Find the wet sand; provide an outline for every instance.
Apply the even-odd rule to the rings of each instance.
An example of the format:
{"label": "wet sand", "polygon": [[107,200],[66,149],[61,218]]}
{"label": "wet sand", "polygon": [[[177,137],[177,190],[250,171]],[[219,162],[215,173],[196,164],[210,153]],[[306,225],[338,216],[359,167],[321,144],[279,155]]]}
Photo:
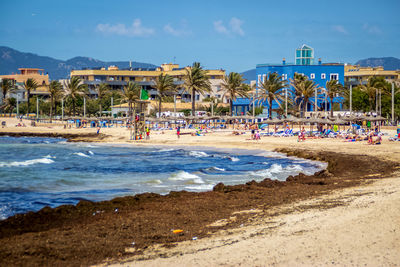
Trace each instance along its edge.
{"label": "wet sand", "polygon": [[[299,144],[295,138],[282,138],[266,137],[259,141],[249,140],[249,133],[237,136],[231,134],[232,131],[210,133],[199,137],[184,135],[178,140],[173,131],[151,133],[151,140],[135,142],[127,140],[130,132],[125,128],[103,129],[101,139],[91,136],[82,138],[81,133],[92,134],[96,129],[64,129],[60,126],[42,127],[4,127],[0,132],[23,132],[53,134],[78,134],[79,140],[86,140],[116,143],[134,143],[138,145],[169,145],[202,146],[275,150],[295,156],[329,162],[328,169],[312,176],[301,175],[289,178],[287,182],[278,182],[267,179],[259,183],[253,182],[236,186],[217,185],[212,192],[197,193],[173,192],[166,196],[147,194],[121,198],[99,203],[82,202],[76,206],[64,206],[54,209],[46,208],[37,213],[14,216],[0,223],[0,235],[1,241],[0,256],[2,265],[87,265],[132,260],[128,265],[230,265],[320,265],[335,264],[364,265],[394,265],[398,262],[400,217],[398,210],[400,186],[398,169],[400,157],[400,143],[389,143],[386,139],[381,146],[369,146],[365,142],[347,143],[340,140],[322,139],[311,139]],[[183,229],[181,233],[172,233],[173,229]],[[394,130],[387,130],[393,136]]]}

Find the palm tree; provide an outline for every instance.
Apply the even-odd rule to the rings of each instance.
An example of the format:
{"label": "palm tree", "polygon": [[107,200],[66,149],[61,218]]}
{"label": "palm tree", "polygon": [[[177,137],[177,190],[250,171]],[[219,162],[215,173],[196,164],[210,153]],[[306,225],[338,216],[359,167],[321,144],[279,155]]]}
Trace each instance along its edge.
{"label": "palm tree", "polygon": [[140,96],[141,86],[138,84],[134,82],[128,82],[128,83],[125,87],[124,85],[124,90],[121,94],[123,101],[128,102],[128,108],[129,106],[128,114],[129,112],[128,116],[132,116],[132,103],[140,98]]}
{"label": "palm tree", "polygon": [[102,116],[102,99],[109,94],[110,90],[110,89],[109,85],[105,83],[101,83],[95,88],[97,96],[98,96],[99,105],[100,117]]}
{"label": "palm tree", "polygon": [[85,84],[81,83],[80,77],[74,76],[65,84],[65,89],[64,96],[71,99],[73,110],[73,114],[75,117],[75,108],[77,99],[81,96],[85,94],[86,86]]}
{"label": "palm tree", "polygon": [[5,114],[7,111],[10,113],[10,116],[16,105],[16,99],[14,98],[8,98],[2,103],[4,104],[0,107],[4,110]]}
{"label": "palm tree", "polygon": [[327,96],[329,97],[330,101],[330,116],[333,117],[333,98],[337,96],[337,95],[341,95],[343,94],[344,86],[341,84],[336,80],[329,80],[331,81],[327,81],[326,84]]}
{"label": "palm tree", "polygon": [[61,95],[63,90],[62,85],[59,81],[54,81],[51,81],[48,87],[50,95],[50,123],[52,122],[53,110],[53,105],[54,107],[54,111],[56,111],[56,103],[59,98]]}
{"label": "palm tree", "polygon": [[367,83],[358,85],[357,88],[364,92],[368,95],[369,101],[369,109],[371,113],[372,111],[372,104],[378,88],[374,86],[374,80],[370,78],[369,78]]}
{"label": "palm tree", "polygon": [[155,81],[155,83],[152,87],[157,90],[158,94],[157,96],[159,99],[159,106],[158,110],[159,116],[161,116],[161,112],[162,98],[170,93],[171,93],[176,91],[176,87],[174,84],[173,77],[167,74],[165,76],[162,72],[157,78]]}
{"label": "palm tree", "polygon": [[3,97],[2,99],[4,103],[6,98],[7,93],[11,90],[13,85],[12,86],[12,81],[10,79],[4,78],[1,83]]}
{"label": "palm tree", "polygon": [[207,76],[207,75],[206,71],[202,69],[202,68],[198,62],[194,62],[192,66],[193,67],[186,68],[186,74],[183,79],[184,81],[184,86],[189,93],[191,93],[192,101],[192,115],[196,116],[195,115],[195,102],[196,92],[203,94],[206,92],[210,92],[211,90],[211,84]]}
{"label": "palm tree", "polygon": [[27,93],[27,113],[29,113],[30,109],[30,96],[31,90],[36,90],[39,86],[39,84],[32,78],[28,78],[24,83],[24,85],[23,86]]}
{"label": "palm tree", "polygon": [[245,86],[243,86],[244,79],[241,74],[235,72],[231,72],[230,74],[225,76],[224,79],[223,83],[221,85],[225,92],[223,96],[224,97],[229,97],[230,101],[230,114],[232,117],[233,106],[233,102],[238,96],[243,97],[248,97],[248,94],[249,88]]}
{"label": "palm tree", "polygon": [[[305,79],[300,81],[295,79],[291,80],[291,84],[294,88],[295,92],[295,103],[298,103],[300,109],[301,106],[302,110],[302,117],[303,117],[306,111],[307,104],[310,103],[315,105],[314,103],[310,101],[310,98],[314,96],[316,89],[317,91],[321,89],[321,87],[313,81],[306,78]],[[317,109],[317,107],[314,108]]]}
{"label": "palm tree", "polygon": [[257,100],[264,102],[267,101],[269,106],[269,118],[271,118],[272,114],[272,103],[275,99],[275,101],[281,108],[281,102],[282,102],[284,98],[282,95],[282,89],[287,88],[288,84],[286,80],[282,80],[282,76],[280,76],[276,73],[269,73],[267,79],[266,79],[260,83],[259,90],[259,94],[257,98]]}

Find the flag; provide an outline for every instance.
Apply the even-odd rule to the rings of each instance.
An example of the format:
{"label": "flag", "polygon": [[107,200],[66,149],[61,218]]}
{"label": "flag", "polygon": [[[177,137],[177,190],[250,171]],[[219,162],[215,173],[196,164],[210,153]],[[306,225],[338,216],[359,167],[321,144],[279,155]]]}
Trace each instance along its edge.
{"label": "flag", "polygon": [[147,90],[143,89],[141,89],[140,99],[143,100],[148,100],[149,98]]}

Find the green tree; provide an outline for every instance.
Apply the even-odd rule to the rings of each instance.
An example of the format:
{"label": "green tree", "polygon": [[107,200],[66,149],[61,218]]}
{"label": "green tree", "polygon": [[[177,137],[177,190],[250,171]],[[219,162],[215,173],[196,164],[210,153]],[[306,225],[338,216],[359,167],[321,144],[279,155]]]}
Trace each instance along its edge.
{"label": "green tree", "polygon": [[372,112],[374,100],[376,97],[376,93],[378,89],[378,88],[373,85],[377,85],[377,84],[373,79],[369,78],[366,84],[361,84],[356,87],[368,95],[369,111]]}
{"label": "green tree", "polygon": [[288,84],[286,80],[282,80],[282,76],[280,76],[276,73],[269,73],[266,79],[265,80],[260,82],[258,95],[257,100],[263,102],[267,101],[269,107],[268,111],[270,119],[272,115],[272,102],[275,100],[276,103],[281,107],[284,97],[282,94],[282,89],[287,88]]}
{"label": "green tree", "polygon": [[[58,81],[51,81],[48,87],[50,95],[50,123],[52,122],[53,112],[54,111],[56,111],[56,104],[57,100],[61,97],[63,91],[62,84]],[[54,106],[54,110],[53,108]]]}
{"label": "green tree", "polygon": [[173,77],[167,74],[165,75],[162,73],[156,78],[155,83],[152,87],[157,90],[157,96],[159,100],[159,106],[158,111],[160,117],[161,115],[162,98],[174,92],[176,92],[176,87],[174,84]]}
{"label": "green tree", "polygon": [[326,82],[326,86],[327,96],[329,97],[330,101],[330,116],[333,117],[333,101],[334,97],[341,96],[343,95],[344,91],[344,86],[341,84],[336,80],[331,80]]}
{"label": "green tree", "polygon": [[30,95],[32,90],[35,91],[39,86],[39,84],[32,78],[28,78],[24,83],[24,85],[23,86],[26,91],[27,95],[27,113],[31,112],[30,111]]}
{"label": "green tree", "polygon": [[72,110],[74,117],[76,114],[76,104],[79,98],[79,97],[84,95],[87,88],[85,84],[81,83],[81,79],[77,76],[73,76],[65,85],[65,87],[64,96],[70,100],[72,104]]}
{"label": "green tree", "polygon": [[206,71],[201,67],[200,63],[196,62],[194,62],[192,66],[193,67],[186,68],[186,74],[183,78],[184,82],[184,86],[189,93],[191,94],[192,100],[192,115],[195,115],[195,110],[196,92],[201,94],[204,95],[204,93],[212,91],[211,90],[211,84],[208,78]]}
{"label": "green tree", "polygon": [[128,83],[125,87],[124,85],[124,90],[121,95],[123,100],[123,101],[128,103],[128,116],[132,117],[132,103],[133,103],[140,98],[140,96],[141,86],[138,84],[134,82],[128,82]]}
{"label": "green tree", "polygon": [[99,105],[100,116],[102,116],[102,102],[105,97],[109,94],[110,90],[110,89],[109,85],[105,83],[101,83],[95,88],[98,99]]}
{"label": "green tree", "polygon": [[[294,92],[295,96],[294,103],[298,103],[299,109],[301,108],[302,112],[302,117],[304,117],[306,110],[307,104],[310,103],[315,105],[316,104],[309,100],[314,96],[316,91],[318,92],[321,88],[320,86],[313,81],[306,78],[303,80],[297,80],[297,82],[295,77],[292,81],[291,79],[291,84],[296,92]],[[317,107],[315,107],[316,111]]]}
{"label": "green tree", "polygon": [[1,86],[2,88],[3,102],[5,102],[6,96],[7,94],[12,88],[13,87],[12,80],[5,78],[3,80],[2,78]]}
{"label": "green tree", "polygon": [[243,85],[244,79],[241,74],[235,72],[231,72],[229,75],[225,75],[223,83],[221,84],[223,89],[225,92],[223,96],[224,97],[228,97],[230,101],[230,107],[229,111],[231,116],[232,116],[233,106],[233,101],[235,101],[238,96],[241,97],[248,97],[249,87]]}
{"label": "green tree", "polygon": [[9,112],[11,117],[11,115],[13,111],[16,106],[16,99],[14,98],[7,98],[5,101],[4,106],[3,104],[3,109],[5,112]]}

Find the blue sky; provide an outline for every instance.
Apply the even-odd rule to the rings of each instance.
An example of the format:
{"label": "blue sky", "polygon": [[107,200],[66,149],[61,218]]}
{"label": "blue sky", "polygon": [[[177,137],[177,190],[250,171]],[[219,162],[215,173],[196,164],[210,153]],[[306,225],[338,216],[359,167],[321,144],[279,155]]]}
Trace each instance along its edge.
{"label": "blue sky", "polygon": [[182,66],[191,65],[194,61],[198,61],[207,68],[222,68],[227,70],[240,72],[254,68],[257,63],[279,63],[284,56],[288,62],[293,62],[295,49],[305,43],[315,48],[315,58],[321,57],[324,62],[353,63],[362,58],[392,56],[400,58],[400,20],[398,16],[400,0],[330,1],[326,0],[270,1],[201,0],[169,1],[130,1],[118,0],[110,1],[40,0],[36,1],[2,0],[0,22],[0,45],[8,46],[18,50],[65,60],[77,56],[85,56],[107,61],[135,61],[151,63],[158,65],[174,61]]}

